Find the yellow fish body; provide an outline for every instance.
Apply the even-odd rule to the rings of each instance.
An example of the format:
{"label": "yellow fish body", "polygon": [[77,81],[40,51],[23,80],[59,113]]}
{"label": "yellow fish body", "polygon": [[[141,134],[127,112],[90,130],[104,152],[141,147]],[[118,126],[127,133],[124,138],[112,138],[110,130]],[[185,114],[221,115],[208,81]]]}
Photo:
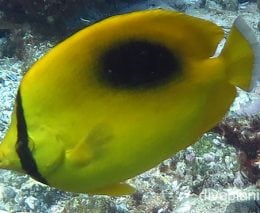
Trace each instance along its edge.
{"label": "yellow fish body", "polygon": [[0,147],[0,167],[24,172],[41,182],[67,191],[87,193],[120,195],[133,192],[133,188],[123,182],[156,165],[180,150],[195,142],[204,132],[212,128],[225,115],[236,95],[236,85],[248,91],[256,73],[258,60],[257,51],[257,44],[241,17],[235,21],[225,47],[219,57],[213,57],[218,44],[223,37],[223,30],[211,22],[176,12],[161,10],[153,10],[132,13],[111,17],[82,30],[58,45],[31,67],[22,80],[18,93],[10,127]]}

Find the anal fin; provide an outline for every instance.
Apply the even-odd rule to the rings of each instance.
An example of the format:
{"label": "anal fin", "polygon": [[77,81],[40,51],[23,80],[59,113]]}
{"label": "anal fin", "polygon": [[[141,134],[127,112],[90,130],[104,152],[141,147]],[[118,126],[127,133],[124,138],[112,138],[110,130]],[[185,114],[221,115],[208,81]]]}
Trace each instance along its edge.
{"label": "anal fin", "polygon": [[135,188],[124,182],[120,183],[117,183],[106,187],[88,192],[89,194],[102,195],[116,196],[129,195],[133,194],[136,191]]}

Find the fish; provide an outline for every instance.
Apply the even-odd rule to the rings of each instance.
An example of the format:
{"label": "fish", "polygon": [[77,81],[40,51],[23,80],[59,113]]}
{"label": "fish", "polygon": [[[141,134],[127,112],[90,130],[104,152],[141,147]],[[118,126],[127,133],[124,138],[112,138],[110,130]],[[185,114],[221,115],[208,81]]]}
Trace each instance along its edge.
{"label": "fish", "polygon": [[118,196],[134,193],[135,188],[125,181],[140,174],[196,142],[203,134],[213,128],[226,114],[236,96],[237,87],[249,92],[259,79],[259,44],[251,29],[240,16],[236,18],[223,48],[219,55],[216,52],[218,45],[224,38],[223,29],[212,22],[171,10],[155,9],[153,10],[139,11],[113,16],[85,28],[66,39],[53,48],[27,71],[19,86],[10,125],[4,138],[0,145],[0,168],[12,170],[27,174],[39,182],[61,190],[72,192]]}

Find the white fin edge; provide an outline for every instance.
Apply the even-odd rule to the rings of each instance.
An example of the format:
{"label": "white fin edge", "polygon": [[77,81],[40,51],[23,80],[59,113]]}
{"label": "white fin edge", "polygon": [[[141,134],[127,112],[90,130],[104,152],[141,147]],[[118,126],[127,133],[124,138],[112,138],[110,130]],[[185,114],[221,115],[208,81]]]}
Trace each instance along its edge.
{"label": "white fin edge", "polygon": [[244,36],[251,46],[254,52],[255,60],[254,58],[253,70],[253,74],[250,86],[250,90],[252,90],[256,85],[258,81],[259,84],[260,80],[260,43],[258,42],[256,37],[253,31],[247,24],[241,16],[238,16],[235,21],[234,24],[234,26],[238,29],[240,33]]}

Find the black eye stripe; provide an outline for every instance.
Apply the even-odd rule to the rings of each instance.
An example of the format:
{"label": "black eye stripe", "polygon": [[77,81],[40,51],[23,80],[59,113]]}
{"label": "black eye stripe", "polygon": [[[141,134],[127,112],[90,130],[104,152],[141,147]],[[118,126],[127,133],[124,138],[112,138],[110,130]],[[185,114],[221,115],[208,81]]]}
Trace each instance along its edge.
{"label": "black eye stripe", "polygon": [[36,162],[29,148],[28,135],[26,122],[23,109],[21,96],[20,91],[18,91],[17,98],[16,106],[17,126],[17,134],[16,151],[20,159],[21,164],[22,168],[25,172],[36,180],[45,184],[47,184],[47,180],[39,173]]}
{"label": "black eye stripe", "polygon": [[179,58],[171,51],[165,47],[160,44],[146,41],[137,41],[127,41],[110,48],[102,55],[101,60],[100,74],[102,81],[113,87],[123,88],[127,89],[144,88],[154,87],[172,80],[173,79],[179,77],[182,73],[181,68],[181,62]]}

